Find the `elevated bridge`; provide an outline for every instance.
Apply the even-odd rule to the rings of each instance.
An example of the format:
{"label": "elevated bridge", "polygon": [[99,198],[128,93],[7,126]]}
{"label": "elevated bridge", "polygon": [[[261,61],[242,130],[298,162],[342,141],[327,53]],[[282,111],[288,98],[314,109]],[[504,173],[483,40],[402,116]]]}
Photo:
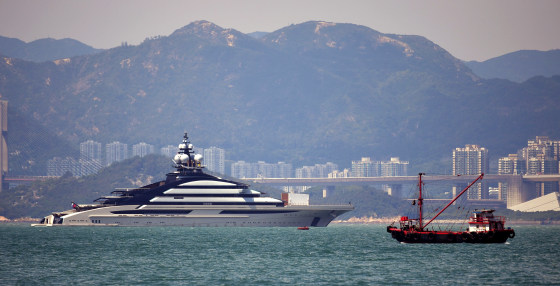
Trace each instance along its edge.
{"label": "elevated bridge", "polygon": [[[243,180],[250,182],[275,186],[324,186],[326,187],[348,185],[362,185],[385,184],[393,185],[406,184],[415,184],[418,180],[418,176],[395,176],[393,177],[359,177],[337,178],[244,178]],[[509,207],[529,200],[534,198],[536,194],[536,184],[550,182],[560,182],[560,174],[540,175],[508,175],[486,174],[482,181],[502,183],[507,191],[507,206]],[[446,182],[458,184],[467,183],[476,179],[477,175],[463,175],[459,176],[449,175],[424,175],[422,180],[425,182]]]}
{"label": "elevated bridge", "polygon": [[[386,177],[359,177],[337,178],[244,178],[243,180],[256,183],[277,186],[321,186],[330,185],[334,186],[339,185],[360,185],[383,184],[393,184],[414,183],[418,181],[418,176],[388,176]],[[560,182],[560,174],[544,175],[509,175],[485,174],[483,180],[493,182],[506,182],[520,179],[524,182]],[[478,177],[478,175],[462,175],[458,176],[452,175],[424,175],[422,180],[426,182],[444,181],[449,182],[468,182],[472,181]]]}

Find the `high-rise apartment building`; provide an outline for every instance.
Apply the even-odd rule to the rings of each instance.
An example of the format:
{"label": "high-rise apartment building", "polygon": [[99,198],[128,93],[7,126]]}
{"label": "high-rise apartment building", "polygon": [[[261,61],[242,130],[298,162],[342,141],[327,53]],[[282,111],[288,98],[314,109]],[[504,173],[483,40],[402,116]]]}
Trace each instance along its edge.
{"label": "high-rise apartment building", "polygon": [[[408,176],[408,169],[409,161],[402,161],[397,157],[391,157],[389,161],[383,162],[379,162],[380,168],[380,176]],[[402,184],[386,184],[388,185],[383,185],[384,191],[393,196],[400,197],[402,192]]]}
{"label": "high-rise apartment building", "polygon": [[359,161],[352,161],[352,176],[357,177],[367,177],[390,176],[407,176],[408,172],[408,168],[409,162],[405,161],[400,161],[399,157],[391,157],[390,161],[372,161],[370,157],[364,157]]}
{"label": "high-rise apartment building", "polygon": [[257,174],[258,177],[269,178],[271,178],[276,177],[278,169],[276,165],[275,164],[267,163],[263,161],[258,161],[255,165],[254,169],[256,170]]}
{"label": "high-rise apartment building", "polygon": [[112,142],[106,145],[106,162],[107,166],[111,165],[112,163],[124,160],[128,158],[128,145],[124,143],[121,143],[117,141]]}
{"label": "high-rise apartment building", "polygon": [[281,178],[288,178],[293,177],[293,173],[292,164],[287,163],[283,162],[278,162],[276,165],[278,170],[277,171],[276,177]]}
{"label": "high-rise apartment building", "polygon": [[175,145],[167,145],[166,147],[162,147],[160,150],[161,154],[168,157],[172,158],[176,155],[178,151],[178,147]]}
{"label": "high-rise apartment building", "polygon": [[525,174],[526,172],[526,163],[524,160],[520,160],[517,154],[509,154],[508,157],[503,157],[499,159],[498,164],[498,174]]}
{"label": "high-rise apartment building", "polygon": [[91,140],[80,143],[80,158],[78,162],[80,166],[80,172],[73,175],[80,176],[84,176],[97,173],[102,167],[102,150],[101,143]]}
{"label": "high-rise apartment building", "polygon": [[80,166],[78,173],[73,173],[74,175],[79,177],[94,174],[101,170],[103,157],[101,149],[101,143],[90,140],[80,143],[80,159],[77,161]]}
{"label": "high-rise apartment building", "polygon": [[536,174],[559,174],[559,167],[558,163],[560,160],[560,141],[551,140],[546,136],[537,136],[536,139],[528,141],[528,146],[518,151],[517,155],[525,162],[526,166],[527,174],[535,175]]}
{"label": "high-rise apartment building", "polygon": [[238,178],[255,178],[259,177],[272,178],[288,178],[293,177],[292,169],[292,165],[288,163],[282,162],[278,162],[277,164],[269,163],[262,161],[255,163],[250,163],[243,161],[239,161],[231,164],[231,176]]}
{"label": "high-rise apartment building", "polygon": [[380,166],[379,162],[376,162],[372,161],[370,157],[362,157],[360,161],[352,161],[352,176],[355,177],[375,177],[379,176],[381,172],[380,170]]}
{"label": "high-rise apartment building", "polygon": [[488,150],[485,148],[478,145],[472,145],[468,144],[463,148],[456,148],[453,152],[453,175],[476,175],[488,172]]}
{"label": "high-rise apartment building", "polygon": [[[482,173],[487,173],[489,169],[488,151],[486,148],[475,145],[468,144],[463,148],[456,148],[453,152],[453,175],[478,175]],[[485,182],[477,183],[470,188],[467,192],[468,199],[488,199],[488,188]],[[455,186],[453,192],[457,194],[457,186]]]}
{"label": "high-rise apartment building", "polygon": [[352,174],[350,169],[345,168],[345,169],[341,171],[337,170],[334,171],[328,174],[328,178],[347,178],[352,177]]}
{"label": "high-rise apartment building", "polygon": [[237,178],[253,178],[257,177],[256,175],[256,171],[253,170],[253,165],[254,164],[243,161],[238,161],[231,164],[231,176]]}
{"label": "high-rise apartment building", "polygon": [[80,160],[90,161],[94,160],[100,162],[102,161],[102,148],[101,143],[91,140],[87,140],[87,141],[80,143]]}
{"label": "high-rise apartment building", "polygon": [[384,162],[380,162],[381,176],[407,176],[408,174],[408,168],[409,162],[407,161],[402,161],[397,157],[391,157],[390,161]]}
{"label": "high-rise apartment building", "polygon": [[212,147],[204,149],[203,156],[204,164],[208,170],[221,174],[225,174],[225,150],[217,147],[212,146]]}
{"label": "high-rise apartment building", "polygon": [[[526,174],[526,162],[519,158],[518,154],[509,154],[508,157],[503,157],[499,159],[498,164],[498,174],[504,174],[517,175]],[[505,201],[507,203],[508,194],[507,193],[509,186],[507,182],[498,182],[498,192],[496,196],[501,200]]]}
{"label": "high-rise apartment building", "polygon": [[141,142],[132,146],[132,154],[133,158],[135,156],[143,157],[149,154],[155,153],[155,149],[153,145],[145,143],[146,142]]}
{"label": "high-rise apartment building", "polygon": [[327,178],[329,174],[338,169],[338,165],[334,163],[330,162],[328,162],[324,164],[316,164],[313,166],[304,166],[300,168],[297,168],[295,171],[296,178]]}
{"label": "high-rise apartment building", "polygon": [[[518,151],[517,155],[525,164],[526,174],[532,175],[547,174],[560,174],[560,141],[556,140],[552,140],[546,136],[537,136],[534,140],[528,140],[527,146]],[[537,197],[546,195],[550,193],[559,191],[559,186],[558,182],[544,182],[536,184],[536,194],[530,196],[533,197]]]}
{"label": "high-rise apartment building", "polygon": [[[329,177],[329,175],[338,170],[338,165],[332,162],[328,162],[324,164],[316,164],[313,166],[304,166],[300,168],[296,168],[295,173],[295,178],[325,178]],[[302,192],[309,188],[309,186],[297,186],[294,188],[296,192]]]}

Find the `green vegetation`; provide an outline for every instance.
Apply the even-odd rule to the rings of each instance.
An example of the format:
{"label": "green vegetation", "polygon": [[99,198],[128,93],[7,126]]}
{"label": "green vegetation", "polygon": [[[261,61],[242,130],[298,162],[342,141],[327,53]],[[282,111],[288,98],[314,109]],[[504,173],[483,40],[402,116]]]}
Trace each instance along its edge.
{"label": "green vegetation", "polygon": [[57,179],[50,179],[46,181],[38,181],[28,185],[22,185],[12,189],[3,191],[0,195],[0,215],[12,219],[22,217],[42,217],[54,211],[61,211],[71,208],[71,202],[86,204],[92,203],[96,199],[104,195],[108,195],[117,188],[138,187],[164,179],[165,171],[171,170],[171,164],[170,159],[159,155],[150,155],[143,158],[135,157],[112,165],[103,169],[97,174],[79,178],[74,177],[69,173]]}
{"label": "green vegetation", "polygon": [[[218,146],[227,150],[228,160],[288,162],[298,166],[331,161],[344,168],[365,155],[381,161],[395,155],[410,162],[411,170],[444,172],[450,168],[449,158],[453,148],[467,144],[479,144],[491,150],[493,159],[514,152],[537,134],[557,138],[560,118],[560,76],[535,77],[522,83],[480,79],[458,59],[423,37],[383,34],[363,26],[345,24],[317,27],[317,21],[288,26],[258,39],[202,21],[185,26],[169,36],[148,39],[138,46],[123,46],[94,54],[72,57],[70,61],[34,63],[22,60],[2,58],[0,62],[0,97],[9,101],[8,116],[9,175],[45,175],[47,160],[56,156],[77,158],[77,144],[90,138],[104,144],[116,140],[132,144],[140,142],[161,146],[176,142],[186,129],[197,146]],[[126,165],[113,166],[96,175],[82,178],[65,177],[9,190],[0,194],[0,214],[10,217],[46,215],[53,210],[66,209],[71,201],[88,202],[119,187],[126,187],[163,178],[161,170],[169,170],[169,166],[154,158],[127,161]],[[321,199],[318,190],[311,190],[313,202],[352,202],[357,208],[352,214],[358,216],[385,216],[398,215],[399,202],[373,188],[351,188],[334,193],[332,198]]]}
{"label": "green vegetation", "polygon": [[[89,139],[104,143],[116,140],[132,144],[143,141],[160,147],[175,142],[183,131],[188,130],[198,146],[218,146],[226,149],[230,160],[285,162],[301,165],[331,161],[347,167],[351,161],[367,155],[383,161],[393,156],[437,169],[442,159],[449,158],[452,148],[469,143],[485,146],[497,157],[513,152],[536,135],[557,136],[560,104],[556,98],[560,91],[560,76],[533,79],[520,84],[504,80],[480,80],[460,61],[424,37],[383,34],[363,26],[344,24],[323,27],[316,33],[317,22],[309,22],[284,28],[257,39],[204,22],[194,22],[169,36],[150,39],[137,46],[124,46],[85,56],[77,56],[61,65],[52,62],[32,63],[15,59],[0,61],[0,95],[9,101],[9,118],[24,117],[25,120],[10,120],[9,137],[26,139],[25,133],[35,133],[37,125],[48,129],[47,143],[53,137],[72,146]],[[60,153],[38,141],[30,141],[30,148],[18,148],[21,165],[31,160],[38,166]],[[235,35],[235,44],[228,42],[229,32]],[[22,168],[10,165],[14,171]]]}
{"label": "green vegetation", "polygon": [[408,203],[403,200],[393,197],[383,191],[371,186],[347,186],[343,187],[337,187],[329,192],[327,197],[323,199],[323,188],[317,187],[311,188],[308,192],[310,195],[310,204],[342,204],[351,203],[356,209],[339,217],[338,219],[347,219],[351,217],[368,217],[379,218],[392,217],[401,215],[404,209]]}
{"label": "green vegetation", "polygon": [[[71,202],[86,204],[91,203],[95,199],[108,194],[117,188],[138,187],[164,179],[167,172],[173,170],[169,158],[158,155],[150,155],[143,158],[136,157],[112,165],[93,175],[77,178],[68,173],[57,179],[35,182],[29,185],[22,185],[0,193],[0,215],[12,219],[23,217],[42,217],[54,211],[62,211],[71,208]],[[330,190],[327,197],[323,199],[323,187],[315,187],[308,190],[311,204],[342,204],[351,203],[356,209],[343,215],[338,219],[347,219],[353,217],[362,217],[385,218],[403,215],[413,216],[416,212],[416,207],[408,201],[393,197],[383,191],[371,186],[344,186]],[[547,222],[560,220],[560,212],[546,212],[528,213],[516,212],[505,209],[499,209],[495,214],[505,216],[510,220],[522,220]],[[282,190],[272,187],[251,182],[251,188],[264,193],[268,196],[280,198]],[[457,219],[458,210],[466,219],[469,209],[455,210],[451,209],[441,216],[442,219]],[[433,206],[425,208],[427,215],[431,212],[435,215],[435,209],[442,206]],[[219,174],[214,174],[227,179],[238,180]]]}
{"label": "green vegetation", "polygon": [[525,220],[530,221],[539,221],[544,224],[553,221],[560,221],[560,211],[553,211],[531,212],[526,212],[514,211],[506,209],[498,211],[498,215],[502,215],[506,217],[510,220],[514,220],[521,221]]}

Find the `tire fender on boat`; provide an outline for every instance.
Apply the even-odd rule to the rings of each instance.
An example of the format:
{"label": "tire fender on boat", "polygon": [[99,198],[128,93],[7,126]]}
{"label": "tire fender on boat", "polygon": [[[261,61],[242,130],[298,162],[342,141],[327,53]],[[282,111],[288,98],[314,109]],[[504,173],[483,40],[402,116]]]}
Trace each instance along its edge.
{"label": "tire fender on boat", "polygon": [[447,240],[448,242],[452,242],[452,243],[456,242],[457,238],[457,235],[450,233],[447,236]]}
{"label": "tire fender on boat", "polygon": [[413,239],[413,235],[410,233],[406,233],[408,234],[404,235],[405,240],[407,241],[411,241]]}
{"label": "tire fender on boat", "polygon": [[471,232],[472,240],[475,242],[479,242],[481,240],[481,236],[477,233],[475,232]]}
{"label": "tire fender on boat", "polygon": [[454,241],[459,242],[463,242],[464,239],[462,235],[461,234],[457,234],[456,236],[456,240]]}
{"label": "tire fender on boat", "polygon": [[429,233],[428,236],[428,240],[431,241],[435,241],[436,237],[434,234],[435,233]]}
{"label": "tire fender on boat", "polygon": [[508,237],[510,238],[514,238],[515,237],[515,233],[513,230],[509,233]]}

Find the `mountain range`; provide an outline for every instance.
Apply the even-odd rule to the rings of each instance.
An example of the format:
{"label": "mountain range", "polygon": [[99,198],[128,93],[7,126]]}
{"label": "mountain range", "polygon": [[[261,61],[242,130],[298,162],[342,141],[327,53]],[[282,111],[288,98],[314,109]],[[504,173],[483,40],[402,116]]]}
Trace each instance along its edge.
{"label": "mountain range", "polygon": [[475,73],[482,78],[499,78],[506,79],[517,82],[523,82],[535,76],[544,76],[548,77],[556,75],[560,75],[560,49],[547,51],[523,50],[510,53],[481,62],[473,61],[464,63]]}
{"label": "mountain range", "polygon": [[251,161],[285,161],[297,165],[334,162],[344,167],[365,155],[383,161],[394,155],[411,162],[413,169],[448,170],[452,149],[467,144],[477,144],[487,147],[494,158],[515,152],[537,134],[558,138],[560,113],[560,76],[537,76],[520,83],[502,79],[487,79],[477,74],[466,64],[424,37],[384,34],[364,26],[313,21],[290,26],[256,37],[231,29],[225,29],[206,21],[197,21],[177,30],[170,35],[151,38],[136,46],[124,46],[43,62],[36,62],[5,56],[0,61],[0,95],[9,101],[9,117],[23,120],[9,120],[10,170],[15,173],[43,173],[46,159],[76,151],[77,143],[90,139],[105,143],[116,140],[129,143],[145,142],[159,146],[176,143],[187,130],[196,146],[216,146],[226,149],[229,159]]}
{"label": "mountain range", "polygon": [[28,43],[22,41],[18,39],[5,37],[0,36],[0,53],[6,57],[17,58],[29,61],[38,62],[42,62],[55,60],[65,58],[96,53],[102,51],[101,49],[96,49],[73,39],[62,39],[58,40],[50,38],[39,39]]}

